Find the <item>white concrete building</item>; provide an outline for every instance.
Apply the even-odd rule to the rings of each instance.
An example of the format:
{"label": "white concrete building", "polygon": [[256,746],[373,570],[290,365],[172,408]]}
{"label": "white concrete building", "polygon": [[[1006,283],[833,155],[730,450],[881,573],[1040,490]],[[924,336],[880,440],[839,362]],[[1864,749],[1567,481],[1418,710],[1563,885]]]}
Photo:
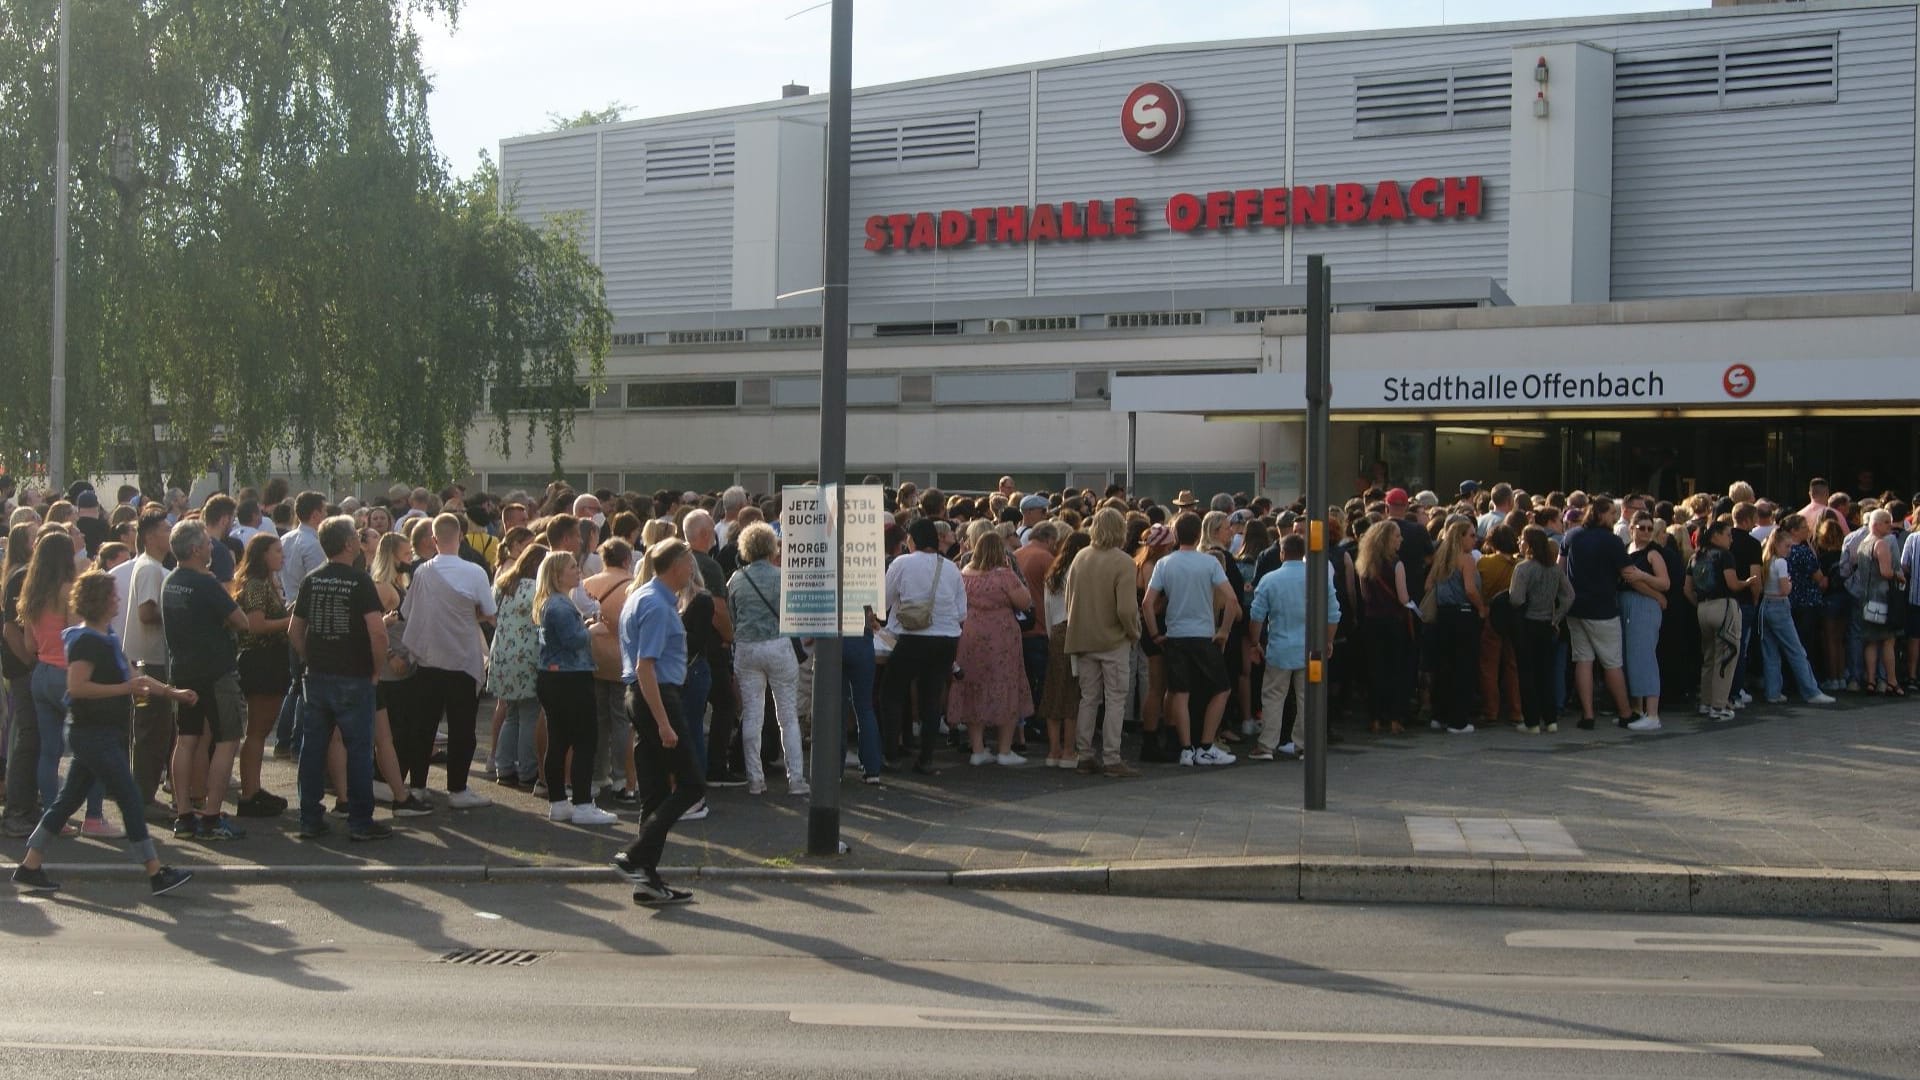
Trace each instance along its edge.
{"label": "white concrete building", "polygon": [[[1915,0],[1813,0],[1704,11],[1155,47],[873,88],[855,93],[850,472],[969,491],[1011,472],[1023,487],[1098,486],[1125,475],[1130,413],[1137,417],[1138,490],[1259,490],[1289,499],[1300,490],[1299,381],[1305,258],[1323,252],[1336,273],[1334,472],[1435,487],[1494,477],[1622,490],[1674,478],[1716,488],[1738,474],[1783,491],[1818,472],[1853,487],[1865,470],[1887,485],[1920,483],[1920,363],[1916,317],[1916,63],[1920,33]],[[577,485],[625,489],[771,487],[814,475],[819,279],[825,98],[818,95],[503,141],[502,173],[520,215],[578,214],[617,318],[608,387],[581,416],[565,470]],[[546,480],[544,465],[502,459],[477,437],[469,448],[482,484],[497,491]]]}

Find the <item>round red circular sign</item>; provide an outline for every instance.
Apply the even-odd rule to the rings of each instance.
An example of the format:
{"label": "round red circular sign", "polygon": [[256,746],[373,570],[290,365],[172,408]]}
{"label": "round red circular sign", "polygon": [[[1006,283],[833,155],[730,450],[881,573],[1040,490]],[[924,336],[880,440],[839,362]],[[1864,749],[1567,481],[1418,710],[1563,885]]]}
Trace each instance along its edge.
{"label": "round red circular sign", "polygon": [[1122,108],[1121,127],[1124,138],[1133,149],[1146,154],[1158,154],[1173,146],[1182,134],[1185,118],[1184,104],[1178,93],[1169,85],[1158,82],[1148,82],[1136,87],[1127,95]]}
{"label": "round red circular sign", "polygon": [[1747,397],[1755,388],[1757,381],[1756,374],[1750,366],[1743,363],[1737,363],[1730,366],[1723,375],[1723,388],[1729,396],[1738,399]]}

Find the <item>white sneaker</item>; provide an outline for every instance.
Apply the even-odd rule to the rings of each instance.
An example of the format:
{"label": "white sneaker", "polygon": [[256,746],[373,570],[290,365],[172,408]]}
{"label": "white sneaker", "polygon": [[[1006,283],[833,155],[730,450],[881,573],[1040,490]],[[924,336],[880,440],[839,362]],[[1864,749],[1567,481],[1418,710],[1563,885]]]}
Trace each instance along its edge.
{"label": "white sneaker", "polygon": [[1662,725],[1657,716],[1644,716],[1627,724],[1627,730],[1634,732],[1654,732],[1662,729]]}
{"label": "white sneaker", "polygon": [[575,820],[574,805],[569,801],[555,801],[551,803],[549,817],[550,821],[558,823],[567,823]]}
{"label": "white sneaker", "polygon": [[1705,704],[1700,704],[1697,710],[1699,716],[1704,717],[1710,717],[1714,710],[1712,706]]}
{"label": "white sneaker", "polygon": [[389,802],[393,801],[392,789],[382,781],[376,780],[372,784],[374,799],[379,802]]}
{"label": "white sneaker", "polygon": [[857,768],[862,766],[858,756],[857,752],[850,750],[845,754],[843,762],[843,768]]}
{"label": "white sneaker", "polygon": [[747,789],[748,795],[764,795],[767,789],[764,779],[756,780],[749,779]]}
{"label": "white sneaker", "polygon": [[992,762],[995,758],[994,754],[985,750],[971,754],[969,761],[970,765],[975,766],[979,766]]}
{"label": "white sneaker", "polygon": [[1238,758],[1218,745],[1196,751],[1193,757],[1193,764],[1197,766],[1221,766],[1233,764]]}
{"label": "white sneaker", "polygon": [[1727,721],[1735,719],[1736,715],[1735,711],[1731,708],[1715,708],[1709,715],[1709,720],[1720,721]]}
{"label": "white sneaker", "polygon": [[450,793],[448,797],[449,806],[455,809],[466,809],[483,808],[493,805],[492,800],[486,796],[469,788],[458,792]]}
{"label": "white sneaker", "polygon": [[1429,725],[1430,730],[1438,732],[1446,730],[1445,725],[1436,719],[1430,720]]}
{"label": "white sneaker", "polygon": [[1056,767],[1061,769],[1070,770],[1076,770],[1078,765],[1077,759],[1073,758],[1062,758],[1058,760]]}
{"label": "white sneaker", "polygon": [[617,815],[591,804],[575,804],[572,811],[572,823],[581,826],[604,826],[616,824],[620,821]]}
{"label": "white sneaker", "polygon": [[1183,767],[1189,767],[1195,765],[1196,761],[1196,753],[1191,747],[1180,750],[1178,764]]}
{"label": "white sneaker", "polygon": [[409,794],[423,802],[429,802],[429,791],[425,788],[408,788]]}
{"label": "white sneaker", "polygon": [[682,815],[680,821],[696,821],[706,819],[710,813],[710,809],[705,799],[702,799]]}
{"label": "white sneaker", "polygon": [[1817,693],[1813,696],[1806,699],[1806,703],[1810,705],[1827,705],[1836,703],[1836,699],[1825,693]]}
{"label": "white sneaker", "polygon": [[1749,692],[1743,690],[1733,697],[1731,704],[1736,709],[1745,708],[1753,703],[1753,699]]}
{"label": "white sneaker", "polygon": [[1028,759],[1016,753],[1010,752],[997,755],[994,759],[998,765],[1012,767],[1026,764]]}

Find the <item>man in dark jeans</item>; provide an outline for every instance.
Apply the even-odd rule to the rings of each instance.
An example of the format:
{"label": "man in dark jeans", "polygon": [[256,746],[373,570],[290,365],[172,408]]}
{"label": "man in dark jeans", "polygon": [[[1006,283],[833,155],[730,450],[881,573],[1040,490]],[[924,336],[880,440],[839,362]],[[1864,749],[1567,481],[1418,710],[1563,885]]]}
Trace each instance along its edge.
{"label": "man in dark jeans", "polygon": [[[711,715],[706,743],[707,753],[705,762],[695,762],[706,770],[707,785],[715,787],[745,787],[747,778],[729,769],[730,752],[739,728],[740,706],[735,682],[732,649],[716,635],[706,656],[711,674],[709,697]],[[682,526],[683,533],[692,550],[700,580],[713,598],[717,615],[727,615],[727,572],[712,553],[717,537],[711,515],[706,510],[689,513]],[[765,745],[779,746],[777,736]]]}
{"label": "man in dark jeans", "polygon": [[[920,726],[915,773],[937,775],[933,762],[947,681],[952,672],[961,626],[967,611],[965,587],[959,572],[939,551],[940,536],[933,520],[922,518],[913,522],[908,532],[916,551],[895,559],[886,574],[887,627],[897,638],[888,663],[882,690],[883,742],[888,753],[898,753],[903,717],[910,692],[917,698]],[[906,630],[902,621],[902,604],[930,606],[926,626]]]}
{"label": "man in dark jeans", "polygon": [[671,887],[660,875],[657,867],[670,831],[686,811],[705,797],[704,766],[694,761],[682,707],[681,690],[688,668],[687,637],[676,598],[699,570],[687,544],[671,538],[657,543],[647,552],[655,577],[629,596],[619,620],[623,673],[629,712],[636,734],[635,758],[642,796],[642,822],[639,837],[627,851],[613,859],[614,868],[632,884],[635,904],[653,906],[686,903],[693,893]]}
{"label": "man in dark jeans", "polygon": [[349,837],[356,842],[391,837],[390,826],[373,821],[372,777],[374,764],[375,674],[388,649],[383,607],[371,577],[352,566],[358,552],[357,529],[351,516],[328,518],[317,532],[327,563],[303,579],[293,609],[289,632],[292,647],[306,663],[302,720],[306,727],[299,761],[300,837],[314,840],[330,831],[324,817],[326,761],[334,730],[340,731],[346,754],[346,791]]}

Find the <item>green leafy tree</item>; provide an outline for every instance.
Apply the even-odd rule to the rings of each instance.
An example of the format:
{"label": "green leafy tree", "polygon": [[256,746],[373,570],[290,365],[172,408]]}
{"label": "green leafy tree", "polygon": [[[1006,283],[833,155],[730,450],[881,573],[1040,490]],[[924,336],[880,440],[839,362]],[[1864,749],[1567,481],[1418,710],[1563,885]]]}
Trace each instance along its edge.
{"label": "green leafy tree", "polygon": [[[539,228],[511,217],[490,163],[465,180],[453,178],[433,148],[415,20],[457,18],[459,0],[73,0],[68,362],[69,472],[97,472],[124,447],[148,488],[196,474],[225,453],[248,478],[287,455],[303,470],[441,482],[464,472],[468,431],[491,410],[499,446],[509,448],[512,419],[524,418],[527,450],[543,430],[555,472],[571,427],[578,381],[599,382],[611,323],[600,278],[567,220]],[[56,0],[0,0],[0,202],[0,358],[0,461],[15,467],[47,448]],[[510,416],[504,402],[529,397],[544,407]],[[511,388],[489,407],[487,385]]]}
{"label": "green leafy tree", "polygon": [[624,119],[633,107],[618,101],[612,101],[604,108],[596,110],[584,110],[580,113],[571,117],[558,112],[546,113],[550,131],[560,131],[618,122]]}

